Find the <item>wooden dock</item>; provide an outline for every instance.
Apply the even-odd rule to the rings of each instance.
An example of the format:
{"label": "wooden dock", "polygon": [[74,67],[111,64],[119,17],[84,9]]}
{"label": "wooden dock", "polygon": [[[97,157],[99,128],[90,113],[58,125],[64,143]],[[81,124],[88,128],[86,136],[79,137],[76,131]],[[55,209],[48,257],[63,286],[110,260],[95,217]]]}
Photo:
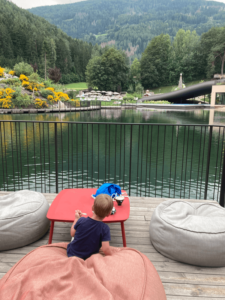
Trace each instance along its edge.
{"label": "wooden dock", "polygon": [[[208,299],[218,300],[225,299],[225,267],[219,268],[208,268],[193,266],[177,262],[163,256],[157,252],[151,244],[149,236],[149,226],[152,214],[156,206],[167,199],[156,198],[130,197],[131,207],[130,217],[125,223],[127,246],[138,250],[145,254],[152,262],[158,272],[164,286],[168,300],[210,300]],[[43,238],[36,242],[25,247],[12,250],[4,251],[0,252],[0,278],[20,259],[26,254],[37,247],[48,243],[48,238],[49,232]],[[70,241],[70,223],[62,223],[56,222],[54,230],[53,243]],[[122,247],[122,238],[120,224],[109,224],[111,231],[111,246]],[[50,205],[57,194],[44,194]],[[8,193],[0,192],[0,197]],[[186,200],[191,202],[196,200]]]}
{"label": "wooden dock", "polygon": [[87,107],[74,107],[68,108],[70,107],[60,108],[53,108],[35,109],[0,109],[0,114],[30,114],[35,113],[33,114],[40,113],[45,113],[64,112],[73,112],[86,111],[99,110],[102,108],[99,106],[91,106]]}

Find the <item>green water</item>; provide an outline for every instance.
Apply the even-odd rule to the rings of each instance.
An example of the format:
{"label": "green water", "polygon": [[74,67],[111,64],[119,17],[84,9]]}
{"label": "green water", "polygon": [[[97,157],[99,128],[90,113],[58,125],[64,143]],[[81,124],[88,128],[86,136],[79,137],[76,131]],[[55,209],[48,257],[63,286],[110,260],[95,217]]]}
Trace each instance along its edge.
{"label": "green water", "polygon": [[[0,190],[28,189],[46,192],[56,192],[56,168],[58,168],[58,190],[75,187],[97,187],[106,182],[118,183],[132,195],[142,196],[204,199],[208,154],[210,157],[207,198],[218,200],[221,180],[221,171],[224,148],[224,130],[217,127],[213,128],[211,145],[209,149],[209,127],[192,126],[184,128],[183,124],[194,125],[203,124],[207,125],[211,123],[225,125],[225,112],[196,110],[186,112],[178,111],[157,111],[146,109],[138,110],[102,109],[104,110],[70,113],[5,115],[0,115],[0,120],[9,120],[56,121],[63,122],[57,125],[57,152],[55,140],[55,128],[53,123],[48,124],[30,123],[7,123],[0,122]],[[109,122],[112,124],[72,124],[62,123],[67,121],[90,122]],[[137,123],[150,123],[154,125],[135,125]],[[160,123],[167,124],[177,124],[177,126],[164,126]],[[132,122],[134,125],[125,125]],[[114,124],[121,122],[121,125]],[[56,167],[56,157],[58,162]]]}

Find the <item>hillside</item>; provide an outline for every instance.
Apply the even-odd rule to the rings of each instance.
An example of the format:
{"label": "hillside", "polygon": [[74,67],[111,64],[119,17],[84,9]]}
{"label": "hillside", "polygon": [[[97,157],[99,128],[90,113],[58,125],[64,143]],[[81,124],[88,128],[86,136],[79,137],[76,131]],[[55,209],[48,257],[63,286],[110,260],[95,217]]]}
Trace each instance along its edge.
{"label": "hillside", "polygon": [[133,55],[140,57],[150,40],[154,37],[163,33],[167,33],[173,38],[180,28],[192,30],[195,30],[200,35],[214,26],[221,26],[225,25],[225,4],[219,2],[200,0],[128,0],[90,0],[86,1],[70,4],[39,7],[28,10],[36,15],[40,16],[60,28],[70,36],[74,38],[79,38],[94,44],[97,43],[104,45],[109,44],[114,45],[126,51],[129,57]]}
{"label": "hillside", "polygon": [[56,27],[41,17],[36,16],[25,10],[19,8],[14,4],[5,0],[0,0],[0,66],[4,66],[12,68],[16,63],[23,61],[37,66],[39,74],[43,76],[44,70],[44,60],[46,54],[47,67],[59,67],[66,83],[67,78],[73,76],[72,82],[76,81],[84,80],[86,66],[91,56],[92,45],[81,40],[73,39]]}

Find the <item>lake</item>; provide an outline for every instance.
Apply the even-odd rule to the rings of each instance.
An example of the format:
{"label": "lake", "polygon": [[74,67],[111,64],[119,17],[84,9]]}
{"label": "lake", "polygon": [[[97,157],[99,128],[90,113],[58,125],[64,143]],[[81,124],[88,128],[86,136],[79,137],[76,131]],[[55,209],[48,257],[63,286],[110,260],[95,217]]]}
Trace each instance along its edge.
{"label": "lake", "polygon": [[[211,141],[209,137],[209,128],[196,125],[207,124],[225,125],[225,112],[211,110],[179,111],[164,111],[152,110],[143,108],[135,110],[129,109],[104,109],[96,111],[65,113],[43,114],[0,115],[0,120],[11,120],[63,122],[82,122],[73,124],[69,123],[61,123],[57,125],[57,135],[54,123],[6,123],[0,122],[0,167],[2,171],[0,175],[0,189],[11,190],[28,189],[46,192],[56,192],[56,180],[59,191],[65,188],[78,187],[98,187],[105,182],[112,182],[118,184],[132,195],[156,197],[165,197],[203,199],[205,192],[208,155],[210,159],[208,179],[207,198],[218,200],[220,187],[224,146],[224,131],[222,127],[213,127]],[[99,124],[83,124],[84,122],[98,122]],[[135,125],[125,125],[131,122]],[[177,126],[169,126],[174,123]],[[110,124],[100,124],[105,122]],[[193,125],[186,127],[184,125]],[[145,125],[149,123],[153,125]]]}

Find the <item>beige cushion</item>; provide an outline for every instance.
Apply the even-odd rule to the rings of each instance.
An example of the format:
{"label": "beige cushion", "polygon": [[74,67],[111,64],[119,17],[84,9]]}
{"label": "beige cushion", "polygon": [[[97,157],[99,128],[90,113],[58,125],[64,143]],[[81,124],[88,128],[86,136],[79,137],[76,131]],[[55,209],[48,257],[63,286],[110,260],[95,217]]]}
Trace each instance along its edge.
{"label": "beige cushion", "polygon": [[5,250],[12,249],[24,246],[33,242],[37,240],[43,236],[49,228],[49,221],[46,216],[47,212],[49,208],[49,205],[43,194],[36,192],[25,190],[9,194],[5,196],[0,196],[0,251]]}
{"label": "beige cushion", "polygon": [[225,209],[220,206],[216,203],[192,203],[185,201],[172,199],[161,203],[155,210],[152,217],[150,225],[150,239],[153,245],[160,253],[169,258],[182,262],[195,265],[214,267],[225,266]]}

